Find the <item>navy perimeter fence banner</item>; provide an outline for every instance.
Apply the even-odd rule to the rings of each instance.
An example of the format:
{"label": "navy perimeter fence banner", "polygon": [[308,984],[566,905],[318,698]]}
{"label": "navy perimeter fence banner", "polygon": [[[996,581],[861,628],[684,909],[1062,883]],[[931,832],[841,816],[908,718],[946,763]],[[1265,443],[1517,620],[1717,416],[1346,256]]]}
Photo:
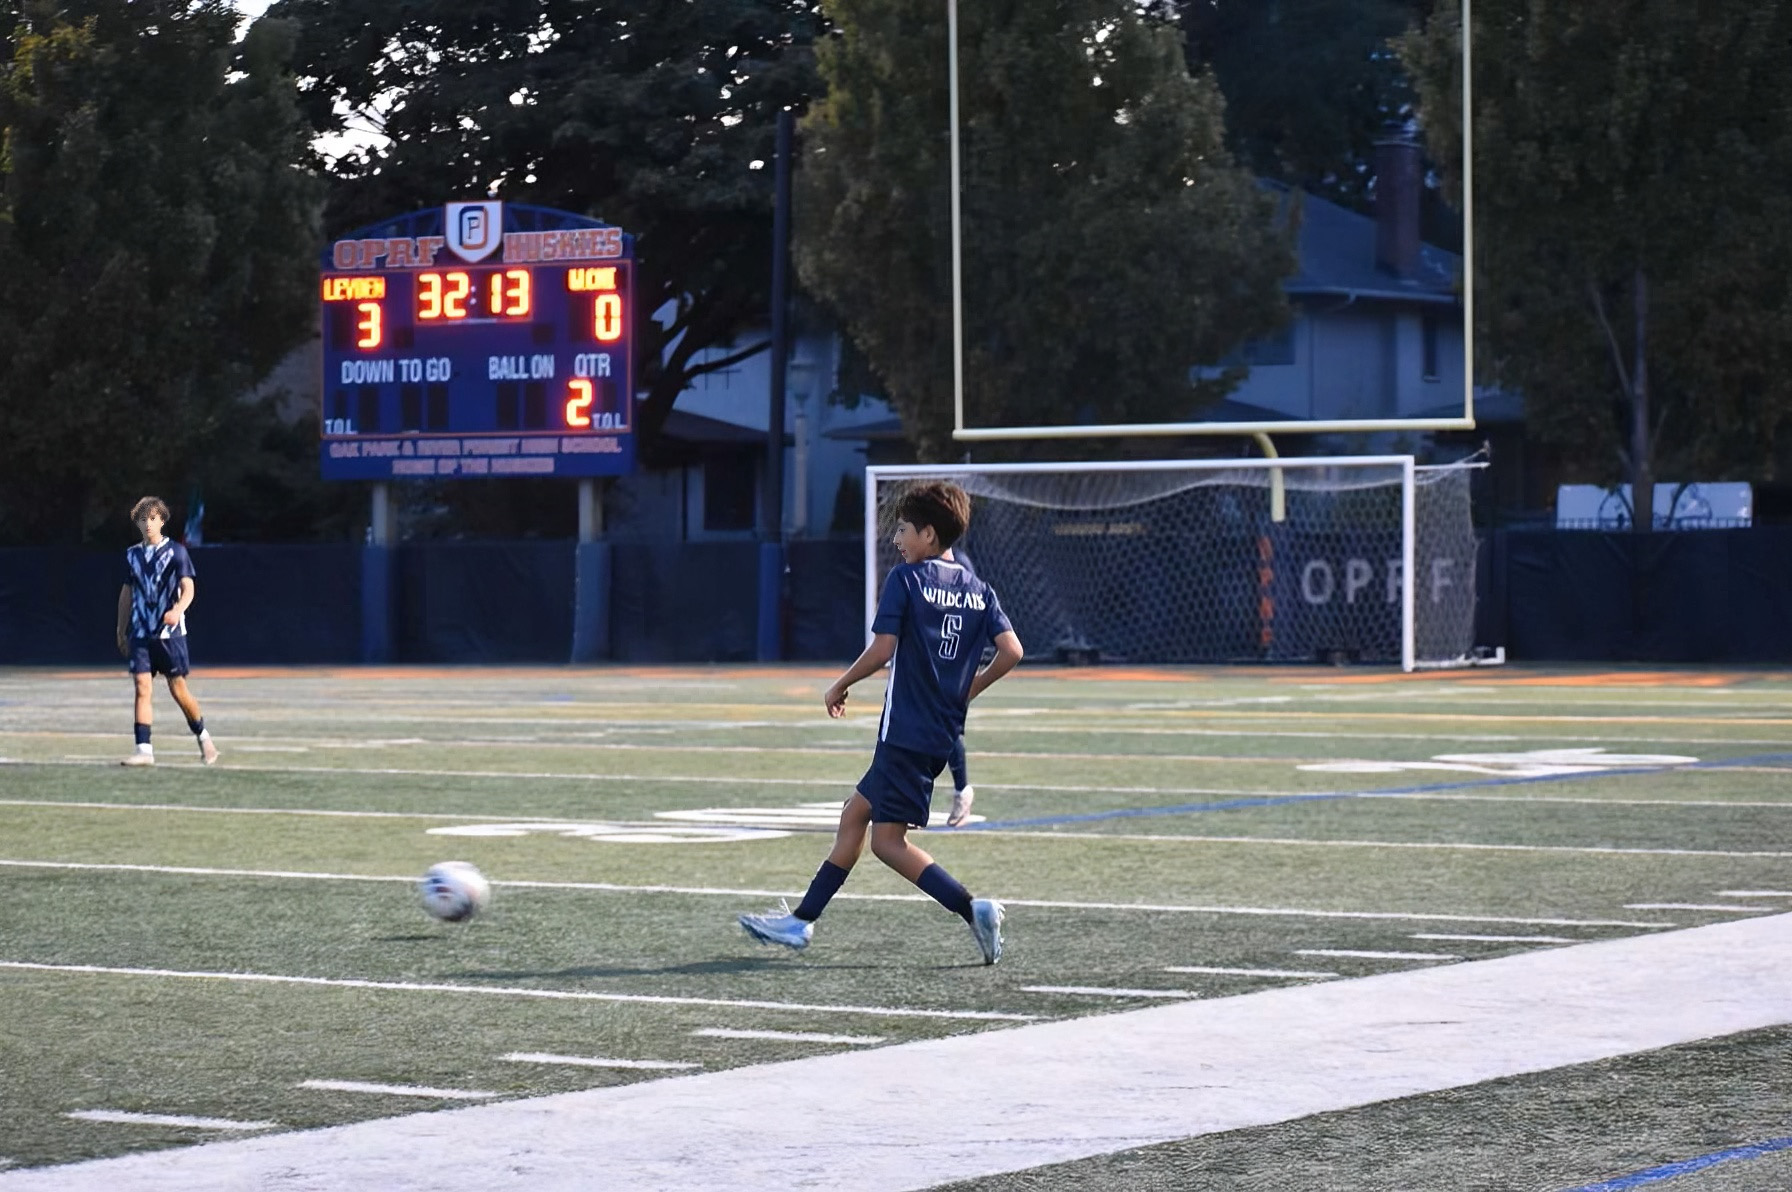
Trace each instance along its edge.
{"label": "navy perimeter fence banner", "polygon": [[1504,581],[1503,606],[1482,624],[1503,626],[1508,655],[1518,661],[1775,662],[1792,660],[1792,526],[1766,526],[1747,529],[1653,533],[1522,531],[1497,531],[1489,553]]}
{"label": "navy perimeter fence banner", "polygon": [[513,662],[564,663],[569,659],[572,628],[575,543],[568,541],[476,543],[419,543],[397,546],[393,630],[396,662],[484,664]]}
{"label": "navy perimeter fence banner", "polygon": [[[1504,646],[1514,661],[1741,663],[1792,661],[1792,526],[1661,534],[1497,530],[1481,543],[1477,642]],[[570,542],[405,544],[395,549],[391,593],[393,661],[419,663],[561,663],[570,658],[576,547]],[[344,545],[212,546],[193,551],[199,589],[190,619],[194,664],[340,665],[362,659],[362,547]],[[609,640],[614,661],[637,663],[739,662],[756,658],[758,543],[612,544]],[[0,665],[120,665],[112,640],[123,553],[53,548],[0,549]],[[785,656],[794,661],[845,663],[863,644],[862,545],[857,539],[791,543],[783,587]],[[1249,593],[1222,602],[1209,632],[1250,646],[1255,606]]]}
{"label": "navy perimeter fence banner", "polygon": [[[354,662],[360,658],[359,549],[351,544],[201,547],[192,549],[197,592],[187,620],[195,664],[305,664]],[[125,579],[123,546],[113,553],[42,547],[0,550],[0,665],[123,665],[114,645],[117,598]]]}

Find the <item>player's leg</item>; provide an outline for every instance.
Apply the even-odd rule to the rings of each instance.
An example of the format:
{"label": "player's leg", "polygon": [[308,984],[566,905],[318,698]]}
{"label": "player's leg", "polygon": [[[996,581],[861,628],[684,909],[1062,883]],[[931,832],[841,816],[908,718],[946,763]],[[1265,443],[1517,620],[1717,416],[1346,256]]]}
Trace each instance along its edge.
{"label": "player's leg", "polygon": [[947,822],[947,827],[958,827],[968,819],[976,793],[969,782],[966,764],[964,740],[961,733],[954,741],[947,763],[952,773],[955,792]]}
{"label": "player's leg", "polygon": [[151,733],[153,721],[153,676],[146,650],[141,647],[133,647],[130,660],[131,673],[134,687],[134,722],[135,750],[121,764],[132,766],[153,765],[154,761]]}
{"label": "player's leg", "polygon": [[1000,957],[1002,944],[1000,930],[1004,914],[1001,904],[988,899],[976,899],[926,852],[907,839],[908,825],[900,823],[879,822],[872,825],[871,839],[873,852],[883,862],[945,907],[965,920],[983,953],[985,964],[994,964]]}
{"label": "player's leg", "polygon": [[793,913],[797,919],[812,922],[819,918],[828,903],[844,882],[863,851],[871,821],[872,808],[865,796],[855,791],[843,805],[833,848],[813,879],[800,904]]}
{"label": "player's leg", "polygon": [[199,703],[187,684],[184,665],[179,673],[168,673],[167,680],[169,691],[185,716],[190,730],[196,738],[203,763],[207,765],[213,764],[218,758],[219,752],[206,727]]}
{"label": "player's leg", "polygon": [[739,917],[740,925],[755,939],[799,949],[806,946],[813,934],[813,924],[842,885],[862,852],[871,818],[871,804],[856,791],[843,806],[833,848],[813,879],[799,906],[793,912],[786,907],[759,915],[744,914]]}

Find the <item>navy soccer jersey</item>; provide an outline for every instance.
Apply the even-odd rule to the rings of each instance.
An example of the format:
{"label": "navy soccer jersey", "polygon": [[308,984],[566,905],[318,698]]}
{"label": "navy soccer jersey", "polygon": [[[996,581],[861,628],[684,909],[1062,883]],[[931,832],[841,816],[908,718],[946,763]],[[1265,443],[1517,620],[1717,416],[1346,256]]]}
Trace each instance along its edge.
{"label": "navy soccer jersey", "polygon": [[1012,628],[991,587],[957,563],[937,558],[895,567],[888,577],[873,624],[873,633],[892,634],[898,638],[886,692],[879,740],[944,760],[963,730],[969,691],[987,644]]}
{"label": "navy soccer jersey", "polygon": [[156,547],[141,543],[126,550],[127,579],[132,591],[131,638],[136,639],[184,636],[186,632],[184,614],[176,626],[164,625],[163,618],[179,598],[180,579],[194,577],[195,571],[189,555],[184,546],[165,537]]}

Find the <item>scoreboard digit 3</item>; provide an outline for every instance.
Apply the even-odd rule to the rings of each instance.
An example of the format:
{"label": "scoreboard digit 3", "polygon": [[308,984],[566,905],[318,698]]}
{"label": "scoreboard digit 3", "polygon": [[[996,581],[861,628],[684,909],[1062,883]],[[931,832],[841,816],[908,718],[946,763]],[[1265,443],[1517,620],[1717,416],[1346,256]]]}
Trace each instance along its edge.
{"label": "scoreboard digit 3", "polygon": [[374,225],[334,242],[323,255],[320,286],[323,356],[321,468],[324,479],[528,476],[586,477],[627,473],[633,469],[633,242],[622,230],[572,213],[497,201],[451,203]]}

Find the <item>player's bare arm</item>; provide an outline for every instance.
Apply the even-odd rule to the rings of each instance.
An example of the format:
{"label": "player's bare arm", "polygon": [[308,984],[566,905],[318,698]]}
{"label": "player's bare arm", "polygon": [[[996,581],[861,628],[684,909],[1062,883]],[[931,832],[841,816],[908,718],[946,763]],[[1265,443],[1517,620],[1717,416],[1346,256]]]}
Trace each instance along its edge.
{"label": "player's bare arm", "polygon": [[861,655],[824,693],[824,705],[830,717],[837,718],[843,716],[848,688],[882,669],[894,655],[898,638],[892,634],[875,634]]}
{"label": "player's bare arm", "polygon": [[129,646],[129,634],[132,600],[131,588],[129,584],[121,585],[117,606],[117,615],[115,635],[117,647],[121,655],[128,656]]}
{"label": "player's bare arm", "polygon": [[1024,658],[1024,650],[1016,634],[1010,630],[997,635],[994,641],[995,653],[991,661],[978,672],[972,682],[967,699],[974,700],[985,690],[1012,670]]}
{"label": "player's bare arm", "polygon": [[191,603],[195,593],[195,583],[191,577],[182,577],[179,582],[177,599],[162,619],[164,623],[171,626],[179,624],[182,616]]}

